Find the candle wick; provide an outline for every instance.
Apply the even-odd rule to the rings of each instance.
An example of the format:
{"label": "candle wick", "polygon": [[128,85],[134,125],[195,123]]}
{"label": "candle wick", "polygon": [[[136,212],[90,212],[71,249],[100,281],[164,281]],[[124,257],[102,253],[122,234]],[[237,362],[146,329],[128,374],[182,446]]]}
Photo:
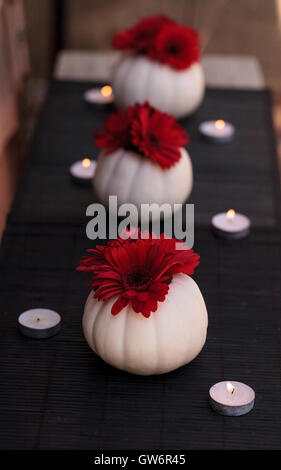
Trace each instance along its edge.
{"label": "candle wick", "polygon": [[233,394],[235,389],[234,386],[231,392],[231,394]]}
{"label": "candle wick", "polygon": [[36,321],[40,321],[40,318],[37,318]]}

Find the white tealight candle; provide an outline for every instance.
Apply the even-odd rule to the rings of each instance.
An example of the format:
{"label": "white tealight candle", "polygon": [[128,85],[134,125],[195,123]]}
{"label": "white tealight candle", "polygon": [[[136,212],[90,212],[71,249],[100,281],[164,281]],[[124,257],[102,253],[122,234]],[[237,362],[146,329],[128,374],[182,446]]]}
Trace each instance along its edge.
{"label": "white tealight candle", "polygon": [[60,329],[61,323],[61,317],[58,313],[54,311],[49,309],[39,308],[29,310],[25,311],[18,316],[18,322],[19,328],[22,334],[29,337],[34,338],[41,339],[50,337],[58,333]]}
{"label": "white tealight candle", "polygon": [[212,227],[215,234],[221,237],[228,239],[240,239],[245,237],[249,235],[251,222],[249,218],[242,214],[236,213],[232,208],[226,212],[217,214],[212,217]]}
{"label": "white tealight candle", "polygon": [[235,130],[234,126],[230,123],[223,120],[218,120],[216,121],[207,121],[200,124],[199,129],[202,136],[209,141],[213,143],[225,143],[229,142],[233,139],[235,134]]}
{"label": "white tealight candle", "polygon": [[80,160],[71,165],[70,170],[71,175],[73,180],[81,184],[87,184],[91,183],[93,177],[95,172],[96,166],[96,161],[86,158],[82,160]]}
{"label": "white tealight candle", "polygon": [[114,102],[114,96],[113,91],[111,86],[107,85],[106,85],[101,88],[94,88],[87,90],[84,94],[84,100],[88,103],[92,105],[108,105]]}
{"label": "white tealight candle", "polygon": [[246,384],[240,382],[232,381],[230,382],[225,381],[214,384],[210,389],[209,392],[210,403],[213,410],[221,414],[228,416],[240,416],[245,414],[252,410],[253,406],[254,406],[255,394],[254,390]]}

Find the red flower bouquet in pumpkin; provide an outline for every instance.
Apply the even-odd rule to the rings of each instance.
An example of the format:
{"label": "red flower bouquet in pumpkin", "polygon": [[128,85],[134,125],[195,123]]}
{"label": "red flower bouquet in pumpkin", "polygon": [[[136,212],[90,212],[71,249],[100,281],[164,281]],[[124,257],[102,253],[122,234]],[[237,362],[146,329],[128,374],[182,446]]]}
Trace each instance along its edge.
{"label": "red flower bouquet in pumpkin", "polygon": [[135,151],[142,155],[146,158],[150,158],[153,162],[160,165],[163,169],[167,169],[174,165],[181,157],[180,147],[182,147],[189,143],[189,139],[188,135],[176,121],[173,117],[158,111],[147,102],[142,105],[137,103],[134,107],[129,107],[124,111],[120,109],[115,113],[109,116],[104,125],[104,131],[99,131],[95,133],[96,145],[101,148],[104,148],[106,153],[113,152],[120,148]]}
{"label": "red flower bouquet in pumpkin", "polygon": [[159,239],[146,233],[141,234],[139,230],[124,231],[116,240],[108,242],[106,246],[100,246],[88,251],[88,256],[84,257],[77,269],[91,276],[91,291],[86,302],[82,322],[84,335],[91,349],[105,361],[111,365],[135,374],[148,375],[168,372],[190,362],[201,351],[206,339],[208,319],[205,303],[198,286],[190,276],[199,262],[199,256],[190,249],[176,249],[176,240],[167,238],[163,234]]}
{"label": "red flower bouquet in pumpkin", "polygon": [[89,256],[84,257],[77,269],[93,275],[90,285],[95,292],[94,297],[105,301],[113,297],[117,297],[111,309],[111,314],[116,315],[130,303],[135,313],[140,313],[145,317],[149,317],[151,313],[157,310],[158,302],[163,302],[169,290],[169,285],[175,273],[193,274],[195,268],[199,263],[199,256],[190,249],[188,249],[182,244],[183,249],[179,250],[175,247],[177,243],[182,243],[173,238],[166,238],[163,234],[159,239],[144,233],[144,238],[141,238],[142,234],[138,232],[139,238],[132,238],[130,233],[127,239],[119,238],[115,241],[109,243],[105,246],[98,246],[94,249],[88,249]]}
{"label": "red flower bouquet in pumpkin", "polygon": [[116,67],[113,76],[113,86],[115,99],[118,106],[124,108],[132,104],[136,101],[142,102],[149,100],[154,107],[179,118],[189,115],[197,109],[203,98],[205,86],[204,74],[200,61],[200,40],[198,32],[187,26],[179,24],[165,16],[159,15],[142,19],[134,26],[126,30],[118,32],[114,37],[112,43],[114,48],[127,52]]}
{"label": "red flower bouquet in pumpkin", "polygon": [[138,210],[143,223],[150,219],[149,213],[142,213],[142,204],[153,204],[157,206],[152,208],[152,219],[160,217],[157,207],[165,203],[169,204],[173,213],[176,204],[182,204],[190,194],[193,182],[193,174],[190,156],[184,147],[189,141],[188,135],[180,125],[175,118],[152,107],[148,101],[143,104],[136,104],[124,110],[120,109],[108,117],[104,124],[104,130],[95,132],[95,140],[96,146],[102,149],[98,157],[97,165],[93,180],[93,187],[100,202],[111,210],[109,203],[110,196],[117,196],[117,210],[124,204],[132,203]]}

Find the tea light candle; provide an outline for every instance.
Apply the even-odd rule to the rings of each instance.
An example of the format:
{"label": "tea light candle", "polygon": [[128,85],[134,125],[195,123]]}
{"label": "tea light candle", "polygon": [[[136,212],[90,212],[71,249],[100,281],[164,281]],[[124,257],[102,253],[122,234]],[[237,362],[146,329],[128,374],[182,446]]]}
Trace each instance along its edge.
{"label": "tea light candle", "polygon": [[235,130],[234,126],[230,123],[220,119],[215,121],[207,121],[200,124],[199,129],[202,136],[210,142],[218,144],[221,143],[225,143],[229,142],[233,139],[235,134]]}
{"label": "tea light candle", "polygon": [[245,414],[252,410],[254,403],[255,397],[255,393],[253,389],[247,385],[243,383],[234,381],[230,382],[224,381],[215,384],[210,388],[209,392],[210,404],[214,411],[227,416],[240,416]]}
{"label": "tea light candle", "polygon": [[96,161],[86,158],[82,160],[80,160],[72,164],[70,168],[70,173],[72,177],[73,181],[74,181],[80,184],[87,184],[91,183],[93,177],[95,172],[96,166]]}
{"label": "tea light candle", "polygon": [[245,237],[249,235],[251,222],[249,218],[242,214],[237,213],[232,208],[225,213],[220,213],[213,216],[212,221],[212,227],[215,234],[223,238],[230,239],[240,239]]}
{"label": "tea light candle", "polygon": [[60,329],[61,325],[61,317],[58,313],[54,311],[49,309],[39,308],[29,310],[25,311],[18,316],[18,325],[20,330],[23,335],[33,338],[41,339],[50,337],[58,333]]}
{"label": "tea light candle", "polygon": [[99,105],[97,106],[104,105],[108,105],[114,102],[114,96],[113,91],[111,86],[107,85],[106,85],[101,88],[94,88],[87,90],[84,94],[84,100],[88,103],[92,105]]}

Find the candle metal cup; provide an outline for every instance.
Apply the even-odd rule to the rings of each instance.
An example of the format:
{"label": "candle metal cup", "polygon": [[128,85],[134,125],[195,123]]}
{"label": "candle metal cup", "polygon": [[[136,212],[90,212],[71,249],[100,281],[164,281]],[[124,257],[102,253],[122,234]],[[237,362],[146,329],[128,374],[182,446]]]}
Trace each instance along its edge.
{"label": "candle metal cup", "polygon": [[84,93],[83,98],[84,96],[84,101],[91,107],[96,110],[101,109],[111,108],[114,101],[114,95],[112,90],[112,86],[106,85],[100,88],[96,87],[96,88],[89,89]]}
{"label": "candle metal cup", "polygon": [[[234,381],[229,382],[223,381],[225,382],[220,382],[212,386],[209,391],[209,398],[210,404],[213,410],[220,414],[227,416],[241,416],[248,413],[253,409],[254,405],[255,397],[255,393],[253,389],[247,385],[240,382]],[[233,388],[233,390],[228,390],[227,385],[230,384]]]}
{"label": "candle metal cup", "polygon": [[95,172],[96,166],[96,161],[85,158],[85,159],[77,161],[71,165],[70,170],[69,169],[72,179],[72,181],[80,185],[84,185],[88,186],[91,185],[93,177]]}
{"label": "candle metal cup", "polygon": [[215,121],[208,121],[202,122],[199,126],[199,131],[202,137],[209,142],[215,144],[223,144],[231,142],[234,138],[235,134],[235,130],[234,126],[230,123],[222,120]]}
{"label": "candle metal cup", "polygon": [[236,212],[231,209],[227,212],[217,214],[212,217],[211,223],[214,234],[222,238],[229,240],[236,240],[244,238],[248,236],[250,232],[250,219],[244,215]]}
{"label": "candle metal cup", "polygon": [[43,339],[51,337],[55,335],[60,331],[61,325],[61,317],[58,313],[54,311],[49,309],[39,308],[29,310],[25,311],[19,315],[18,320],[18,326],[21,333],[25,336],[32,338],[39,339]]}

